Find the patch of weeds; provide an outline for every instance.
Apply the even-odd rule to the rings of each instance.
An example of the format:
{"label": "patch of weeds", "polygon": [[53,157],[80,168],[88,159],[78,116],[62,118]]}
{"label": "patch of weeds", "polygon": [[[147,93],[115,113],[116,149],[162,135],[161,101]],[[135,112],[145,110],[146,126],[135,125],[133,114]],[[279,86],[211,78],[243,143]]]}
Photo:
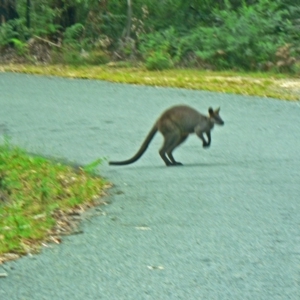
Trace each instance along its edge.
{"label": "patch of weeds", "polygon": [[86,63],[90,65],[101,65],[105,64],[109,62],[109,57],[105,52],[101,51],[97,50],[99,51],[93,51],[89,52],[85,58]]}
{"label": "patch of weeds", "polygon": [[64,48],[62,49],[57,49],[53,50],[51,55],[52,59],[52,63],[57,64],[61,63],[64,64],[72,66],[98,65],[102,65],[108,63],[109,61],[109,56],[105,52],[100,50],[96,50],[88,52],[87,51],[70,48]]}
{"label": "patch of weeds", "polygon": [[[103,192],[109,185],[104,179],[96,175],[95,169],[101,164],[102,160],[95,161],[83,168],[76,169],[59,163],[55,163],[42,157],[34,157],[30,156],[24,151],[18,148],[12,146],[7,142],[0,146],[0,264],[5,258],[5,253],[15,254],[20,255],[36,251],[43,241],[47,240],[52,235],[57,235],[58,231],[56,229],[54,234],[53,228],[57,228],[57,225],[63,222],[56,217],[65,218],[69,212],[82,211],[83,208],[99,204],[99,199]],[[68,226],[69,221],[65,222]]]}
{"label": "patch of weeds", "polygon": [[102,163],[104,159],[98,159],[90,163],[82,168],[84,172],[85,171],[88,174],[92,176],[95,176],[96,174],[96,168],[98,168]]}
{"label": "patch of weeds", "polygon": [[85,54],[83,54],[76,50],[71,50],[65,49],[62,55],[63,63],[76,66],[86,64],[86,58]]}

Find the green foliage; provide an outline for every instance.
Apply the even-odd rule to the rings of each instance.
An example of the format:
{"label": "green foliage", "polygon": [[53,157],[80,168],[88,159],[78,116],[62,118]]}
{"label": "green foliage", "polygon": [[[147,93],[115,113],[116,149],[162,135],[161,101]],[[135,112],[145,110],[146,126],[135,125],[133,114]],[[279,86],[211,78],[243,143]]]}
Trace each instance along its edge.
{"label": "green foliage", "polygon": [[26,42],[25,41],[25,36],[28,36],[28,31],[26,27],[25,27],[22,19],[15,19],[2,24],[0,27],[0,47],[2,47],[11,46],[16,49],[16,54],[20,56],[27,56],[28,54],[28,46]]}
{"label": "green foliage", "polygon": [[179,62],[181,54],[180,43],[180,37],[173,26],[161,32],[156,32],[148,34],[141,35],[139,42],[139,50],[145,59],[146,57],[147,65],[149,61],[162,61],[159,64],[165,65],[165,68],[169,68],[173,66],[173,64]]}
{"label": "green foliage", "polygon": [[278,3],[274,2],[272,4],[264,0],[253,6],[243,6],[237,11],[232,11],[228,6],[226,10],[220,11],[214,11],[219,24],[212,27],[206,27],[202,26],[193,31],[192,34],[183,39],[183,44],[192,46],[197,56],[204,61],[221,68],[239,67],[245,69],[255,69],[260,65],[269,61],[274,61],[276,52],[279,47],[290,41],[289,33],[293,27],[285,18],[289,12],[282,10],[278,10]]}
{"label": "green foliage", "polygon": [[15,49],[17,50],[17,53],[19,56],[23,56],[28,54],[28,47],[26,43],[19,40],[20,39],[13,38],[10,40],[12,44],[13,44]]}
{"label": "green foliage", "polygon": [[14,21],[7,21],[9,22],[3,23],[0,27],[0,46],[4,46],[8,45],[11,41],[11,40],[16,38],[20,35],[19,34],[15,29],[14,25]]}
{"label": "green foliage", "polygon": [[68,64],[75,65],[82,65],[86,64],[95,65],[105,64],[109,61],[109,57],[101,48],[105,49],[110,42],[105,36],[99,37],[97,41],[92,41],[87,37],[85,36],[86,32],[85,25],[84,27],[81,23],[77,23],[69,27],[68,27],[64,33],[63,40],[63,62]]}
{"label": "green foliage", "polygon": [[79,42],[81,39],[85,29],[83,25],[81,23],[77,23],[67,28],[66,29],[63,36],[64,37],[63,40],[64,44],[69,44],[74,45],[79,44]]}
{"label": "green foliage", "polygon": [[31,31],[33,35],[41,36],[44,37],[48,37],[53,35],[59,32],[62,28],[60,24],[55,20],[60,17],[61,13],[61,11],[53,6],[52,5],[51,1],[43,0],[41,0],[39,5],[35,5],[33,13],[31,15],[31,24],[32,22],[31,28],[32,26]]}
{"label": "green foliage", "polygon": [[261,68],[269,62],[276,63],[276,53],[279,48],[286,44],[293,44],[299,43],[300,34],[291,23],[288,19],[289,11],[281,9],[278,1],[270,3],[266,0],[260,0],[254,5],[248,6],[244,4],[238,10],[234,11],[228,2],[226,2],[226,10],[213,10],[214,19],[214,23],[208,26],[199,26],[187,32],[180,32],[173,27],[162,31],[142,35],[139,42],[139,49],[145,57],[150,52],[162,51],[169,54],[175,62],[182,62],[186,57],[192,53],[195,61],[202,62],[202,65],[210,65],[221,69],[234,67],[244,69],[256,69]]}
{"label": "green foliage", "polygon": [[77,40],[82,37],[82,35],[84,31],[84,27],[82,24],[78,23],[75,24],[67,28],[66,29],[64,33],[64,40],[66,43],[71,42],[75,40]]}
{"label": "green foliage", "polygon": [[173,63],[169,54],[161,51],[158,51],[151,53],[152,54],[148,57],[147,57],[145,65],[148,70],[162,70],[169,69],[173,67]]}
{"label": "green foliage", "polygon": [[[291,0],[224,0],[218,1],[208,0],[202,1],[164,0],[135,0],[132,4],[133,15],[131,21],[130,35],[124,39],[124,34],[127,22],[127,1],[112,0],[108,1],[88,0],[65,1],[47,0],[32,2],[30,14],[31,28],[25,28],[26,8],[26,1],[17,1],[20,19],[12,20],[0,25],[0,46],[12,44],[18,47],[18,52],[22,52],[22,46],[17,40],[24,42],[31,36],[37,35],[58,44],[62,44],[65,51],[62,55],[67,63],[78,64],[91,63],[96,64],[105,62],[109,57],[103,53],[111,53],[110,57],[115,57],[120,60],[131,60],[142,57],[151,68],[154,62],[162,61],[158,64],[192,65],[220,68],[263,69],[265,65],[277,64],[276,52],[280,47],[291,43],[290,62],[296,59],[298,54],[292,49],[300,48],[300,24],[299,19],[300,7]],[[82,56],[82,49],[88,53],[92,51],[99,52],[90,54],[88,59]],[[100,50],[104,52],[99,54]]]}

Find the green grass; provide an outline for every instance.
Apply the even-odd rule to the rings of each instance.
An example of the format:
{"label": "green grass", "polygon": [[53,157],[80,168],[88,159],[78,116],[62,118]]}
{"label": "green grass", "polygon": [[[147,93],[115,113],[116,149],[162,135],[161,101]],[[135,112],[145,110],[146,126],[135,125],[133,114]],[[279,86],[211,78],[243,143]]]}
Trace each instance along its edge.
{"label": "green grass", "polygon": [[154,86],[178,87],[198,90],[202,90],[265,97],[270,97],[288,100],[299,100],[300,96],[300,81],[295,77],[282,74],[270,73],[247,73],[227,71],[227,72],[202,71],[190,69],[174,69],[162,71],[148,71],[143,66],[137,67],[124,66],[121,64],[109,64],[105,66],[79,66],[53,65],[42,66],[28,65],[5,65],[0,67],[0,71],[7,71],[31,74],[49,75],[73,78],[92,79],[106,80],[112,82],[147,85]]}
{"label": "green grass", "polygon": [[49,240],[49,237],[55,235],[54,228],[57,230],[57,224],[68,229],[70,219],[66,222],[68,214],[99,203],[99,198],[103,194],[103,190],[109,186],[107,182],[103,179],[94,175],[95,168],[99,165],[100,161],[96,161],[82,169],[75,170],[74,168],[39,157],[29,155],[24,151],[18,148],[10,146],[9,143],[4,143],[0,148],[0,263],[8,258],[5,253],[15,254],[20,255],[28,253],[34,253],[39,249],[42,242]]}

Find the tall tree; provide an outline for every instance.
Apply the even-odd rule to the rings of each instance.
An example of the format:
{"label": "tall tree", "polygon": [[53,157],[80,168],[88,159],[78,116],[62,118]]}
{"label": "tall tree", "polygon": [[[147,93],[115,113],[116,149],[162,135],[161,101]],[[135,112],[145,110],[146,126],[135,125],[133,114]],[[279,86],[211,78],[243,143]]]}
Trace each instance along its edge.
{"label": "tall tree", "polygon": [[16,0],[0,0],[0,24],[7,22],[9,20],[14,19],[19,17],[17,12],[16,9]]}
{"label": "tall tree", "polygon": [[131,28],[132,20],[132,2],[131,0],[127,0],[127,22],[125,32],[125,37],[130,37]]}
{"label": "tall tree", "polygon": [[31,0],[26,0],[26,24],[27,28],[30,28],[31,26],[30,14],[31,12],[30,13],[31,7]]}

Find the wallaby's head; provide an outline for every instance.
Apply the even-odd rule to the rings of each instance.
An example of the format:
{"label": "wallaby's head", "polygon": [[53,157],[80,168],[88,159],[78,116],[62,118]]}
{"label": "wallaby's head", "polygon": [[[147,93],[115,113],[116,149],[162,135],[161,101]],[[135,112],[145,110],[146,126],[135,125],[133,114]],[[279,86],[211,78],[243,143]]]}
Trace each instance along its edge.
{"label": "wallaby's head", "polygon": [[219,114],[220,108],[220,107],[215,110],[214,111],[211,107],[208,109],[209,115],[209,117],[212,122],[219,125],[224,125],[224,121],[222,119]]}

